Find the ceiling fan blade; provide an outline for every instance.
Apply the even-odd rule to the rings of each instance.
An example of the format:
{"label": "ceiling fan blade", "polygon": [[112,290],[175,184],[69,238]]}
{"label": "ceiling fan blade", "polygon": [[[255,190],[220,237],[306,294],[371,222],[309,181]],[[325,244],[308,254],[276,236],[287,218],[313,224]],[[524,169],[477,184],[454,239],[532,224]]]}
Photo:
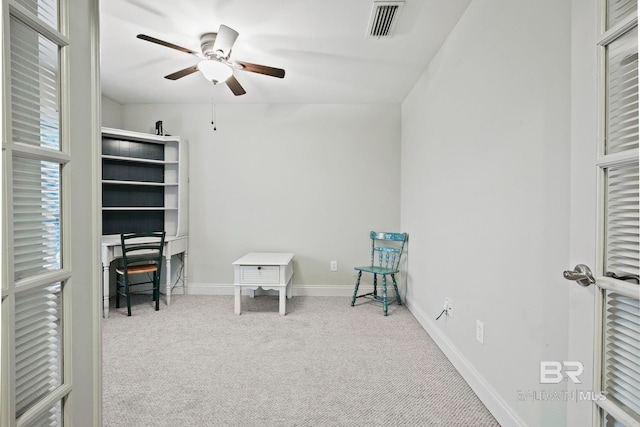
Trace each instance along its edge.
{"label": "ceiling fan blade", "polygon": [[246,62],[242,61],[234,61],[233,64],[240,69],[244,71],[252,72],[266,75],[279,78],[284,78],[285,74],[285,70],[283,69],[277,68],[256,64]]}
{"label": "ceiling fan blade", "polygon": [[199,52],[197,52],[165,41],[149,36],[142,34],[138,34],[136,38],[154,43],[167,47],[186,53],[202,58],[204,56]]}
{"label": "ceiling fan blade", "polygon": [[194,66],[191,66],[173,73],[166,76],[164,77],[167,79],[172,80],[176,80],[191,74],[199,70],[197,65],[192,65]]}
{"label": "ceiling fan blade", "polygon": [[234,95],[239,96],[245,94],[246,92],[235,77],[233,75],[227,79],[226,83],[229,88],[234,94]]}
{"label": "ceiling fan blade", "polygon": [[233,45],[238,37],[239,33],[231,28],[225,25],[220,25],[213,47],[213,52],[222,52],[220,56],[226,59],[230,56],[231,50]]}

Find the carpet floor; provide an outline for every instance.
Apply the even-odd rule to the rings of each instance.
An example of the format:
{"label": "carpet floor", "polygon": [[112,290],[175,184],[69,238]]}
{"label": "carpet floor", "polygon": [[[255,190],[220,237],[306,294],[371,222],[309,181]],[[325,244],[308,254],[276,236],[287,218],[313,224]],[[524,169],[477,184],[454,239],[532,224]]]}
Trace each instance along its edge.
{"label": "carpet floor", "polygon": [[500,426],[405,306],[390,305],[388,317],[383,317],[380,304],[365,300],[351,307],[349,297],[295,297],[287,301],[287,316],[279,316],[277,296],[243,297],[243,312],[240,316],[233,314],[233,296],[209,296],[175,295],[169,307],[161,300],[160,312],[154,311],[148,295],[134,300],[131,317],[126,317],[126,308],[111,309],[109,318],[103,320],[103,421],[105,427],[177,426],[466,426]]}

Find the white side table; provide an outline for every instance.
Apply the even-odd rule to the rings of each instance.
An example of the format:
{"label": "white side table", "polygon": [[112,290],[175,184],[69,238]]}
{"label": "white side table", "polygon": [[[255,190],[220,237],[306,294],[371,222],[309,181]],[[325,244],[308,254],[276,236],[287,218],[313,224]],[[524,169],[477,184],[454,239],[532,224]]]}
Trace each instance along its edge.
{"label": "white side table", "polygon": [[286,309],[286,297],[292,298],[292,288],[291,279],[293,272],[293,253],[252,252],[233,262],[234,270],[234,312],[239,315],[241,312],[241,288],[247,288],[253,290],[260,288],[265,290],[274,289],[279,290],[279,315],[285,315]]}

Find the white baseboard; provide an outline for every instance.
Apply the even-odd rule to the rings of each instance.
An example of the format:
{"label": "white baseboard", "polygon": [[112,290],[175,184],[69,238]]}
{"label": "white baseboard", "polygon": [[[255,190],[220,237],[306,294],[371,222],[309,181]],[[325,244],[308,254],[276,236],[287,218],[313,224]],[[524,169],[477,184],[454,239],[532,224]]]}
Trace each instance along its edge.
{"label": "white baseboard", "polygon": [[190,295],[233,295],[233,285],[220,284],[200,283],[189,283],[186,293]]}
{"label": "white baseboard", "polygon": [[[353,296],[354,285],[297,285],[293,283],[293,296]],[[193,283],[189,283],[187,290],[188,295],[234,295],[234,284]],[[361,285],[359,289],[359,293],[366,293],[372,291],[372,286],[365,285]],[[272,293],[277,294],[278,291],[266,291],[266,293]]]}
{"label": "white baseboard", "polygon": [[524,427],[527,425],[498,394],[484,378],[475,369],[464,356],[442,331],[435,325],[434,321],[421,310],[409,301],[405,301],[405,305],[443,352],[456,369],[467,382],[483,403],[500,424],[505,427]]}
{"label": "white baseboard", "polygon": [[[185,288],[182,286],[174,286],[171,291],[171,295],[184,295],[185,293]],[[162,288],[161,289],[160,291],[162,295],[164,292]]]}

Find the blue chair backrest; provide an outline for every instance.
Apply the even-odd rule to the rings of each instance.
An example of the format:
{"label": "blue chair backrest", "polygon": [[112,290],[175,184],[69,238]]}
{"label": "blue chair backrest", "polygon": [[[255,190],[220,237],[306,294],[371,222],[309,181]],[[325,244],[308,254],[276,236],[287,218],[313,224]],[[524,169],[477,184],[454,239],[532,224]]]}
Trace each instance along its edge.
{"label": "blue chair backrest", "polygon": [[398,269],[402,254],[407,238],[407,233],[397,233],[379,232],[371,231],[370,235],[372,242],[371,265],[387,268]]}

